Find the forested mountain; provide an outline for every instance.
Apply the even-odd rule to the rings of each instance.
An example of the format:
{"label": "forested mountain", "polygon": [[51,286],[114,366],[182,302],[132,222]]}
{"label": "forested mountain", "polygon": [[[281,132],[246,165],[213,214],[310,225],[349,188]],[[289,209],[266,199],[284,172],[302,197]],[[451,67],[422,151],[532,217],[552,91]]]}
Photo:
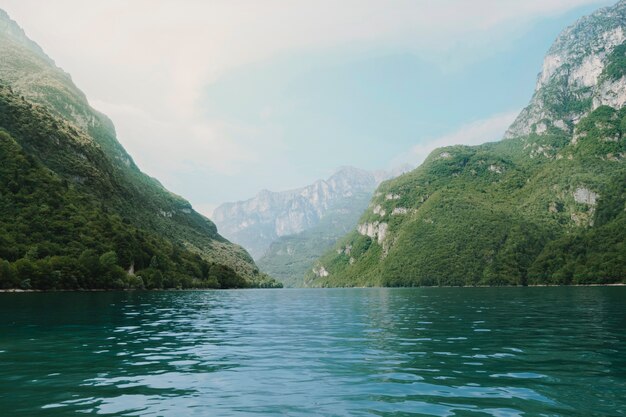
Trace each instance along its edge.
{"label": "forested mountain", "polygon": [[165,189],[158,181],[142,173],[117,140],[113,125],[107,117],[91,108],[85,96],[72,81],[23,31],[4,11],[0,11],[0,288],[73,289],[81,288],[178,287],[231,287],[272,286],[278,284],[260,272],[245,250],[221,237],[213,223],[193,210],[187,201]]}
{"label": "forested mountain", "polygon": [[532,99],[508,131],[503,141],[476,146],[455,146],[435,150],[417,170],[381,184],[357,227],[317,261],[307,278],[309,286],[510,285],[616,283],[626,280],[626,88],[626,2],[622,1],[580,20],[561,34],[548,53]]}
{"label": "forested mountain", "polygon": [[388,179],[408,170],[407,166],[401,166],[389,171],[368,171],[351,167],[340,168],[328,178],[297,189],[280,192],[262,191],[255,197],[245,201],[223,204],[215,210],[213,217],[219,228],[226,237],[244,246],[254,256],[262,270],[289,286],[303,286],[306,273],[310,270],[316,260],[341,237],[356,225],[359,217],[367,207],[375,189],[383,180]]}

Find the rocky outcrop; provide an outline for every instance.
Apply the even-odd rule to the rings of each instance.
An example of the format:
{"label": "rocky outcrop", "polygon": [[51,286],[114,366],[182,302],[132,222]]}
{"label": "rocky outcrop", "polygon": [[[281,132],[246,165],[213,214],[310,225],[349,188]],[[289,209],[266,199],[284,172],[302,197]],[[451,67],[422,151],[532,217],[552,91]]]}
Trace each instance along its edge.
{"label": "rocky outcrop", "polygon": [[591,206],[595,206],[599,197],[599,195],[589,189],[584,187],[581,187],[576,189],[576,190],[573,194],[574,198],[577,203],[584,204]]}
{"label": "rocky outcrop", "polygon": [[384,222],[377,222],[360,224],[356,227],[358,231],[361,235],[368,236],[371,238],[376,240],[378,244],[382,244],[385,240],[387,235],[388,228],[388,224]]}
{"label": "rocky outcrop", "polygon": [[403,207],[397,207],[392,210],[392,215],[403,215],[408,213],[409,211],[407,208]]}
{"label": "rocky outcrop", "polygon": [[313,273],[318,277],[327,277],[330,275],[329,273],[324,266],[318,266],[314,268],[313,269]]}

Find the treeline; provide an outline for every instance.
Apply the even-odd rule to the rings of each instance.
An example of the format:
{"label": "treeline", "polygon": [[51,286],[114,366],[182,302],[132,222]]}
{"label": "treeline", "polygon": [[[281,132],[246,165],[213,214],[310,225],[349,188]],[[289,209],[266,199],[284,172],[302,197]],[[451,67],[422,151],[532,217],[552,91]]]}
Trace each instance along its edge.
{"label": "treeline", "polygon": [[161,271],[158,259],[155,255],[148,268],[135,272],[126,270],[119,265],[117,255],[112,251],[98,255],[94,250],[85,250],[78,259],[68,256],[50,256],[40,259],[25,257],[13,262],[0,259],[0,289],[47,290],[113,289],[167,289],[176,288],[180,289],[193,288],[246,288],[249,284],[232,269],[223,265],[201,262],[198,269],[192,274],[184,274],[177,271]]}

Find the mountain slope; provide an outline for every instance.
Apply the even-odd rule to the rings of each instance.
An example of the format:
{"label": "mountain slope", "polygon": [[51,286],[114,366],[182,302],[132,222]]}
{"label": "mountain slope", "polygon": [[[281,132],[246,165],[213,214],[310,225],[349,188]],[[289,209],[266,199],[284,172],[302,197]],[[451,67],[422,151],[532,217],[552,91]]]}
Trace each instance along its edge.
{"label": "mountain slope", "polygon": [[335,248],[322,256],[307,278],[309,286],[327,286],[502,285],[606,283],[622,282],[626,277],[626,113],[626,47],[624,36],[626,28],[626,1],[580,20],[561,34],[548,54],[532,100],[508,131],[505,140],[473,147],[457,146],[435,150],[419,169],[381,185],[356,229],[343,238]]}
{"label": "mountain slope", "polygon": [[[147,285],[153,287],[217,287],[273,285],[272,280],[260,273],[245,250],[221,237],[213,223],[194,211],[188,202],[166,190],[155,180],[142,173],[116,139],[114,127],[109,119],[90,107],[85,96],[37,45],[27,38],[19,26],[0,10],[0,138],[5,164],[1,170],[0,255],[0,285],[7,287],[34,285],[38,288],[103,288]],[[126,274],[123,270],[138,271],[136,275]],[[36,282],[25,283],[33,277]]]}
{"label": "mountain slope", "polygon": [[371,172],[350,167],[341,168],[327,180],[320,180],[308,186],[289,191],[276,193],[265,191],[258,194],[255,198],[242,202],[224,204],[215,211],[214,216],[220,228],[230,238],[246,247],[255,257],[261,270],[276,278],[285,285],[291,287],[302,287],[307,272],[311,270],[315,261],[327,250],[333,247],[336,241],[356,225],[359,217],[367,207],[375,188],[382,180],[396,176],[408,170],[407,166],[400,166],[388,172],[380,171]]}

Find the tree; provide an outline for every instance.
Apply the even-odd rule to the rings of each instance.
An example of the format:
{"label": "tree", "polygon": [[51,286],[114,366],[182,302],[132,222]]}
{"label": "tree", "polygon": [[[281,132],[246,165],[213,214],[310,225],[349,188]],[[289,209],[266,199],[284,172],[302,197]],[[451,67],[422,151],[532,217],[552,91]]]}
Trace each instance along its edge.
{"label": "tree", "polygon": [[118,259],[116,253],[113,251],[109,251],[100,256],[99,260],[100,266],[106,271],[111,270],[115,265],[116,267]]}
{"label": "tree", "polygon": [[225,289],[228,288],[244,288],[247,286],[247,282],[232,269],[227,266],[219,264],[216,264],[211,266],[209,274],[209,280],[216,279],[219,283],[221,288]]}
{"label": "tree", "polygon": [[125,270],[121,267],[117,265],[113,265],[107,273],[106,276],[106,287],[116,289],[123,289],[127,287],[128,276]]}
{"label": "tree", "polygon": [[8,261],[4,260],[0,260],[0,288],[4,289],[13,288],[17,285],[15,274],[11,265]]}
{"label": "tree", "polygon": [[79,258],[79,262],[85,273],[84,277],[78,281],[81,288],[92,288],[96,287],[95,283],[100,275],[102,274],[102,270],[99,258],[96,252],[92,250],[84,250],[81,254]]}
{"label": "tree", "polygon": [[[18,281],[20,286],[24,289],[29,289],[31,286],[31,281],[36,281],[38,277],[38,271],[37,266],[34,262],[30,260],[25,258],[21,258],[15,262],[15,269]],[[36,284],[34,288],[37,288]]]}
{"label": "tree", "polygon": [[162,272],[158,270],[153,268],[148,268],[137,273],[137,275],[141,277],[147,289],[158,289],[163,288],[163,277]]}

